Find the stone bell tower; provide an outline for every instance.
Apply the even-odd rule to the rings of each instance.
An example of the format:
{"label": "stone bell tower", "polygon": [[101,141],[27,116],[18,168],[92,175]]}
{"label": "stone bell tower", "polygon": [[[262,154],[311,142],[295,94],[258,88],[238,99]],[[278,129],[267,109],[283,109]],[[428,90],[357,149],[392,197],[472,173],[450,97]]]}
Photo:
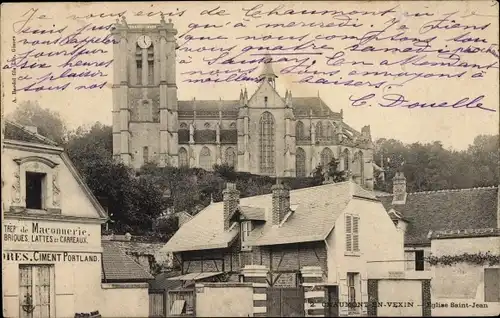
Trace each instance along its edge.
{"label": "stone bell tower", "polygon": [[177,98],[176,71],[176,47],[175,36],[177,32],[171,21],[166,22],[163,15],[159,24],[128,24],[123,17],[121,23],[118,19],[112,32],[115,40],[113,47],[114,64],[113,107],[113,154],[115,159],[119,159],[126,165],[137,168],[148,162],[155,162],[162,166],[172,165],[177,166],[178,158],[177,113],[178,109]]}

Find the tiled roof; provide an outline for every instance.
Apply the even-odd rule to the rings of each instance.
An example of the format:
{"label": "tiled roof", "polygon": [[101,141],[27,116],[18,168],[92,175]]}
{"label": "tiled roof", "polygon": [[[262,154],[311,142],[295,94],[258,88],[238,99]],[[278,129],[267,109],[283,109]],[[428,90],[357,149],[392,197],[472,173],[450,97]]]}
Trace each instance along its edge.
{"label": "tiled roof", "polygon": [[453,230],[437,231],[429,233],[430,238],[433,239],[459,238],[478,237],[487,237],[500,236],[500,228],[482,228],[478,229],[469,229]]}
{"label": "tiled roof", "polygon": [[405,204],[392,205],[392,195],[379,197],[379,198],[388,212],[392,207],[409,222],[407,228],[405,235],[405,244],[414,245],[430,244],[430,240],[428,237],[429,231],[457,230],[464,229],[497,228],[497,198],[498,192],[497,187],[482,188],[464,189],[409,193],[408,192]]}
{"label": "tiled roof", "polygon": [[51,146],[57,146],[57,143],[37,133],[28,130],[28,128],[20,124],[7,120],[5,120],[5,134],[4,138],[13,140],[43,144]]}
{"label": "tiled roof", "polygon": [[223,203],[219,202],[211,204],[194,216],[193,219],[182,225],[161,251],[170,252],[174,252],[192,250],[218,248],[228,247],[229,243],[235,238],[239,230],[235,228],[227,232],[223,231],[223,220],[222,215]]}
{"label": "tiled roof", "polygon": [[[129,241],[122,241],[112,240],[115,246],[119,247],[122,251],[129,255],[146,256],[154,256],[156,262],[160,265],[168,267],[172,265],[171,254],[167,253],[161,252],[161,250],[165,243],[159,242],[152,243]],[[101,241],[105,241],[104,237]]]}
{"label": "tiled roof", "polygon": [[[249,239],[249,245],[269,245],[316,241],[323,240],[331,231],[337,218],[344,210],[351,199],[355,196],[371,199],[375,199],[374,195],[369,191],[363,189],[352,181],[294,190],[290,191],[290,203],[297,206],[295,210],[281,227],[275,228],[268,222],[256,226]],[[223,232],[223,202],[211,204],[200,212],[189,222],[179,229],[169,242],[165,246],[165,250],[174,252],[192,250],[206,249],[227,247],[238,233],[238,227],[233,228],[230,232]],[[240,198],[240,206],[247,212],[253,208],[252,212],[265,211],[272,208],[272,194]]]}
{"label": "tiled roof", "polygon": [[110,241],[102,241],[103,254],[102,255],[102,277],[105,282],[112,281],[120,281],[124,282],[131,281],[146,281],[154,278],[153,276],[147,272],[144,268],[135,261],[122,250],[118,242]]}

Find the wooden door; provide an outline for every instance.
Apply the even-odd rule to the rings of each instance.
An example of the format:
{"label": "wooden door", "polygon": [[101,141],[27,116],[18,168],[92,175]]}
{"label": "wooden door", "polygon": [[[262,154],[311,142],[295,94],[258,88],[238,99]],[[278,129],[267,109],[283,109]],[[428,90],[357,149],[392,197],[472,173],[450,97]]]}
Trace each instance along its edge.
{"label": "wooden door", "polygon": [[327,295],[327,304],[328,304],[325,309],[326,309],[326,316],[329,317],[338,317],[339,315],[339,306],[338,308],[339,300],[339,293],[338,286],[328,286],[327,289],[328,294]]}
{"label": "wooden door", "polygon": [[305,299],[304,296],[304,289],[301,287],[297,288],[267,288],[267,315],[270,317],[302,317],[305,315],[304,308]]}

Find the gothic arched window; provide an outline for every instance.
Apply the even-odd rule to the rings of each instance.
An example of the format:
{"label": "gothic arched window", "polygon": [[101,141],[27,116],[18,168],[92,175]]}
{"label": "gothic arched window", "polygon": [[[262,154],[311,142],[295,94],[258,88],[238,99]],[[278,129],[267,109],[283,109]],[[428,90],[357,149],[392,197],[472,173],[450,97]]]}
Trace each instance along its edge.
{"label": "gothic arched window", "polygon": [[305,151],[301,148],[297,148],[296,155],[296,176],[299,177],[305,177],[306,175],[306,155]]}
{"label": "gothic arched window", "polygon": [[334,136],[334,128],[331,122],[328,122],[326,128],[326,136],[328,140],[332,140]]}
{"label": "gothic arched window", "polygon": [[300,121],[299,120],[296,124],[296,139],[299,140],[303,140],[305,139],[305,135],[304,124]]}
{"label": "gothic arched window", "polygon": [[152,43],[151,45],[148,49],[148,62],[147,60],[148,68],[148,83],[149,85],[153,85],[154,83],[154,47]]}
{"label": "gothic arched window", "polygon": [[363,185],[365,181],[364,178],[364,164],[363,153],[360,151],[358,151],[354,156],[354,175],[360,178],[360,183]]}
{"label": "gothic arched window", "polygon": [[321,153],[321,164],[324,168],[325,167],[332,161],[333,157],[333,151],[329,148],[324,148],[322,152]]}
{"label": "gothic arched window", "polygon": [[346,171],[350,169],[350,154],[348,148],[344,149],[343,154],[344,170]]}
{"label": "gothic arched window", "polygon": [[136,49],[136,54],[135,58],[136,64],[136,77],[137,85],[141,85],[142,83],[142,50],[137,44]]}
{"label": "gothic arched window", "polygon": [[207,170],[211,170],[212,168],[212,163],[211,152],[209,148],[205,147],[203,147],[200,152],[199,159],[199,164],[201,168]]}
{"label": "gothic arched window", "polygon": [[260,172],[267,174],[275,174],[275,152],[274,119],[271,113],[267,112],[264,112],[261,117],[260,122]]}
{"label": "gothic arched window", "polygon": [[323,126],[321,122],[318,122],[316,126],[316,138],[319,139],[322,137],[324,132],[323,131]]}
{"label": "gothic arched window", "polygon": [[179,166],[182,167],[188,167],[189,163],[188,159],[188,155],[186,149],[182,147],[179,150]]}
{"label": "gothic arched window", "polygon": [[151,102],[147,100],[142,100],[142,102],[140,101],[138,106],[139,108],[139,121],[150,122],[153,120],[152,107]]}
{"label": "gothic arched window", "polygon": [[234,149],[235,148],[230,147],[226,149],[225,154],[225,163],[229,165],[229,166],[236,167],[237,163],[236,159],[236,155]]}

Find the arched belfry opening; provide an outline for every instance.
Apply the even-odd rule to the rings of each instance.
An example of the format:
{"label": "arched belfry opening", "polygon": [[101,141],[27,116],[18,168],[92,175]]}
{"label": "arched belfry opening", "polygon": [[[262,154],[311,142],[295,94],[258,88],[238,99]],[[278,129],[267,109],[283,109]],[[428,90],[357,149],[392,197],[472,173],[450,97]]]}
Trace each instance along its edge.
{"label": "arched belfry opening", "polygon": [[272,87],[276,89],[276,78],[279,78],[278,77],[275,73],[272,66],[273,60],[270,54],[268,53],[267,53],[264,58],[263,64],[263,68],[259,78],[262,81],[267,81]]}

